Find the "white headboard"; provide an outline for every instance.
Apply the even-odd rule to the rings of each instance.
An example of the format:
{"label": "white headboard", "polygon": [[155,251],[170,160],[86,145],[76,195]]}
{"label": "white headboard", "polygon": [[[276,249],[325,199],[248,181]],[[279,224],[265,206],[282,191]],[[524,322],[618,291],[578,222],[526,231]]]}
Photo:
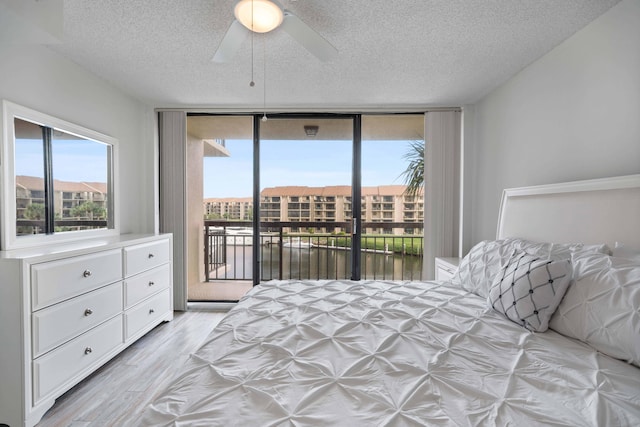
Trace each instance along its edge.
{"label": "white headboard", "polygon": [[605,243],[612,247],[617,241],[640,248],[640,174],[626,176],[520,188],[506,189],[503,193],[498,221],[497,238],[518,237],[541,242],[598,244]]}

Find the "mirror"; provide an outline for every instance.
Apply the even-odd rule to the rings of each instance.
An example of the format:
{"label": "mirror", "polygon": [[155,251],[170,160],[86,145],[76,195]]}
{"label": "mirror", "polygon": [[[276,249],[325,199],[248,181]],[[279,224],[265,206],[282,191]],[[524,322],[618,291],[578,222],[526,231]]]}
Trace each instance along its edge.
{"label": "mirror", "polygon": [[2,249],[45,244],[49,242],[87,238],[117,233],[114,166],[117,141],[112,138],[4,101],[3,105],[5,112],[5,124],[3,157],[9,161],[3,163],[3,210]]}

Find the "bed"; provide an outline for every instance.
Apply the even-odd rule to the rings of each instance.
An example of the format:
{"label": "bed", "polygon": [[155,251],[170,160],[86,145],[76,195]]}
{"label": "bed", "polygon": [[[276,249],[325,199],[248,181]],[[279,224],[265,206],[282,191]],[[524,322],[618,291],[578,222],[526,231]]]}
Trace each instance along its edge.
{"label": "bed", "polygon": [[171,385],[156,396],[137,424],[145,425],[224,426],[348,426],[489,425],[640,426],[640,175],[504,190],[496,240],[478,242],[461,261],[459,269],[450,281],[270,281],[253,288],[227,315],[179,371]]}

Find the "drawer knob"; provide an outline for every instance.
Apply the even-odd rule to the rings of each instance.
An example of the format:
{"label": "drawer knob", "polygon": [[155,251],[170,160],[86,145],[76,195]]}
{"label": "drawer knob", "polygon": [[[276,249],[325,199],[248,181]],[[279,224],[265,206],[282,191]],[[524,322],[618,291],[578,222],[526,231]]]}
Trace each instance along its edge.
{"label": "drawer knob", "polygon": [[149,310],[149,314],[152,314],[156,311],[152,308],[150,309]]}
{"label": "drawer knob", "polygon": [[87,355],[91,353],[92,353],[92,348],[90,347],[86,347],[84,351],[85,355]]}
{"label": "drawer knob", "polygon": [[148,256],[148,258],[153,258],[154,256],[154,254],[153,253],[149,253]]}
{"label": "drawer knob", "polygon": [[85,317],[86,316],[88,316],[94,313],[93,312],[91,309],[87,308],[84,312]]}
{"label": "drawer knob", "polygon": [[153,286],[155,283],[153,281],[149,281],[148,286]]}
{"label": "drawer knob", "polygon": [[85,270],[83,273],[83,277],[85,277],[86,278],[91,276],[92,274],[93,273],[89,270]]}

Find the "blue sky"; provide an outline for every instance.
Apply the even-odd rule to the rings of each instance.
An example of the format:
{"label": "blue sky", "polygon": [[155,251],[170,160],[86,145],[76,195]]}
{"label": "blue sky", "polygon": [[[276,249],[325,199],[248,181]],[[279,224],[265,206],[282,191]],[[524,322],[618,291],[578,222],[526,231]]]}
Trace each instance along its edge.
{"label": "blue sky", "polygon": [[[55,139],[52,145],[54,178],[59,180],[77,182],[83,181],[90,182],[106,182],[107,178],[106,145],[87,140],[69,140]],[[17,139],[15,149],[15,174],[39,177],[43,177],[43,149],[41,140]]]}
{"label": "blue sky", "polygon": [[[269,140],[261,142],[261,188],[288,185],[318,186],[333,185],[351,185],[351,141],[317,140],[289,141]],[[250,197],[252,193],[252,140],[226,140],[226,146],[232,156],[226,158],[205,158],[204,163],[204,197]],[[362,141],[362,185],[367,186],[402,184],[400,174],[404,171],[407,161],[402,158],[408,150],[408,141]]]}
{"label": "blue sky", "polygon": [[[292,185],[315,186],[338,185],[351,185],[351,141],[319,140],[292,141],[288,140],[268,140],[261,143],[261,188]],[[252,140],[226,140],[226,146],[232,156],[225,158],[204,158],[204,197],[250,197],[252,193]],[[53,146],[54,178],[65,181],[79,181],[106,182],[106,146],[90,141],[68,140],[55,140]],[[369,186],[403,184],[399,177],[406,167],[406,161],[402,158],[408,150],[408,141],[362,141],[362,185]],[[19,139],[16,145],[16,174],[43,177],[42,142],[38,140]]]}

